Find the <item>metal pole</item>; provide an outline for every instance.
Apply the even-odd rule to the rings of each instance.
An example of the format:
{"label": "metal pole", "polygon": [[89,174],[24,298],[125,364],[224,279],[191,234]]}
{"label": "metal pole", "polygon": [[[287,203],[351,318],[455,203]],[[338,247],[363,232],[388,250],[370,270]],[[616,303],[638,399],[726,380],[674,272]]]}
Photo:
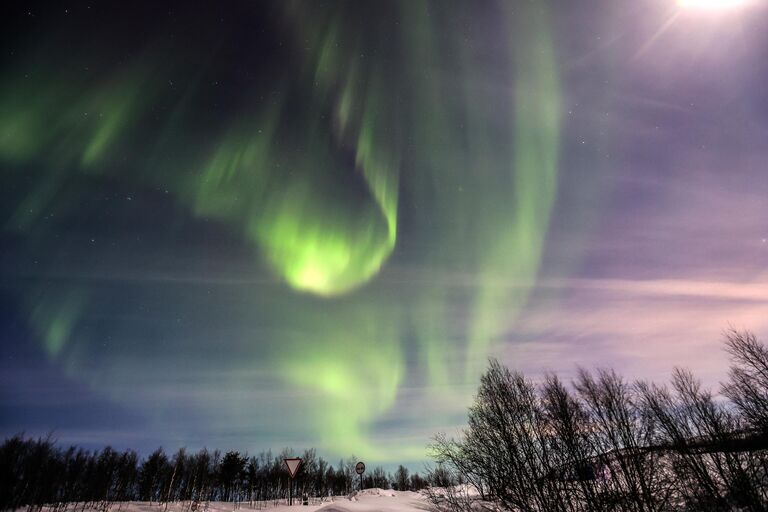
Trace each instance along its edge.
{"label": "metal pole", "polygon": [[363,475],[364,474],[360,473],[360,489],[362,492],[363,488]]}
{"label": "metal pole", "polygon": [[293,484],[293,479],[291,476],[289,483],[289,506],[292,506],[292,491],[293,487],[292,482]]}

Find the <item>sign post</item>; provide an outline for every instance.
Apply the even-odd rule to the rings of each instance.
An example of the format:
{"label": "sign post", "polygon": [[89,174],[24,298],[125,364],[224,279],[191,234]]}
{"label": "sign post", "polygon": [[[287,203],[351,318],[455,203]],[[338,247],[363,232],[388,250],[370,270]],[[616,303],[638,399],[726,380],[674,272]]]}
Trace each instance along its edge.
{"label": "sign post", "polygon": [[284,458],[284,462],[286,465],[290,476],[289,487],[289,505],[293,505],[292,504],[293,480],[297,473],[302,460],[301,458]]}
{"label": "sign post", "polygon": [[360,477],[360,491],[364,490],[363,489],[363,474],[365,470],[365,464],[361,461],[356,464],[355,469],[356,473],[361,476]]}

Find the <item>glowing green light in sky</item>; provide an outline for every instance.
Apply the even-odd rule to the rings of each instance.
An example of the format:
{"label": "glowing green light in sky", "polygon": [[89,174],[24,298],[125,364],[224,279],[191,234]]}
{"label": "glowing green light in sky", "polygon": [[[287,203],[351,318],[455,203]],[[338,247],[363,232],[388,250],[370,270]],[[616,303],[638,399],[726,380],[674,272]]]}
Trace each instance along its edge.
{"label": "glowing green light in sky", "polygon": [[[423,446],[374,444],[377,421],[395,406],[404,387],[421,386],[429,390],[423,400],[456,400],[457,390],[472,382],[524,306],[536,281],[558,183],[561,96],[557,62],[545,2],[499,3],[496,30],[508,40],[476,43],[454,35],[429,10],[429,3],[403,0],[390,16],[398,23],[360,22],[353,6],[341,13],[314,3],[280,4],[299,51],[258,94],[246,89],[234,112],[221,112],[204,84],[178,95],[163,88],[169,80],[146,61],[87,80],[51,71],[26,79],[0,80],[0,157],[4,175],[35,165],[40,177],[24,191],[7,226],[32,236],[35,221],[48,212],[67,184],[108,179],[110,185],[165,191],[173,205],[224,230],[249,251],[254,272],[278,277],[274,289],[246,283],[244,295],[269,296],[249,310],[227,316],[251,349],[242,358],[286,387],[312,397],[301,401],[319,447],[342,453],[356,452],[383,461],[423,457]],[[75,328],[92,307],[78,291],[31,294],[25,304],[48,355],[65,365]],[[419,268],[420,281],[412,283],[398,274],[410,265]],[[388,270],[406,284],[393,291],[386,280]],[[236,415],[243,405],[222,400],[219,406]],[[84,329],[76,342],[82,351],[93,341]],[[455,4],[457,19],[473,7]],[[140,353],[142,340],[123,348]],[[495,52],[492,59],[483,53],[490,46]]]}
{"label": "glowing green light in sky", "polygon": [[[514,49],[515,74],[514,85],[514,128],[511,143],[514,153],[509,170],[511,177],[511,185],[508,198],[498,197],[494,217],[502,228],[489,241],[484,259],[480,288],[475,306],[474,321],[469,340],[469,350],[475,355],[485,354],[492,341],[501,334],[500,328],[514,317],[524,304],[528,293],[534,284],[540,263],[551,210],[557,190],[560,114],[560,97],[557,64],[545,17],[541,10],[532,8],[525,11],[527,15],[525,22],[510,23],[510,32],[525,40],[524,44],[511,43]],[[472,357],[479,364],[469,372],[469,378],[475,378],[485,365],[481,357]]]}
{"label": "glowing green light in sky", "polygon": [[142,95],[147,99],[153,95],[147,86],[147,71],[139,67],[119,72],[94,84],[70,77],[66,72],[58,73],[42,71],[35,73],[36,79],[28,78],[12,81],[0,87],[0,162],[3,170],[23,169],[23,164],[41,166],[46,176],[20,203],[14,215],[6,223],[7,227],[21,231],[28,230],[49,206],[73,172],[96,172],[103,169],[95,164],[111,163],[107,157],[129,132],[139,113],[143,110]]}
{"label": "glowing green light in sky", "polygon": [[[366,282],[377,273],[396,245],[398,190],[398,159],[379,147],[375,134],[375,104],[369,101],[356,142],[355,168],[335,169],[339,164],[319,143],[313,143],[310,155],[295,155],[274,145],[274,134],[278,123],[277,112],[259,116],[258,129],[241,130],[225,137],[200,176],[195,199],[197,214],[223,218],[242,226],[246,237],[261,249],[274,270],[296,289],[330,297],[346,292]],[[352,181],[362,178],[370,196],[361,205],[354,197],[332,190],[329,185],[335,175],[341,175]],[[335,140],[338,152],[344,150],[343,141]]]}
{"label": "glowing green light in sky", "polygon": [[78,320],[86,306],[85,298],[82,292],[74,290],[61,294],[47,292],[39,290],[33,294],[34,298],[31,305],[31,317],[34,324],[39,331],[44,343],[44,347],[51,358],[59,356],[70,338]]}
{"label": "glowing green light in sky", "polygon": [[139,101],[140,95],[149,93],[143,87],[146,79],[144,70],[135,70],[121,72],[97,85],[81,83],[71,80],[68,76],[44,75],[36,80],[28,79],[13,82],[2,89],[0,97],[0,159],[13,161],[42,160],[61,166],[73,160],[85,167],[90,166],[105,155],[109,148],[130,126],[130,121],[142,108]]}
{"label": "glowing green light in sky", "polygon": [[[548,227],[551,208],[557,192],[560,96],[557,63],[549,28],[546,3],[529,3],[501,4],[500,24],[509,38],[505,66],[496,61],[491,64],[471,46],[432,32],[435,24],[424,3],[403,3],[408,45],[413,48],[411,81],[416,84],[414,126],[418,171],[406,186],[428,201],[426,222],[419,226],[420,231],[438,231],[429,259],[431,268],[440,269],[448,275],[468,276],[469,304],[451,302],[451,285],[441,284],[441,273],[420,300],[419,341],[436,389],[446,368],[452,375],[462,374],[466,383],[473,382],[486,364],[486,357],[524,305],[536,279]],[[450,327],[450,312],[457,308],[470,309],[463,333],[466,363],[461,369],[445,350],[446,340],[454,339],[457,326]],[[430,70],[442,70],[441,65],[459,68],[449,79]],[[440,55],[451,55],[451,64],[442,63]],[[507,72],[509,79],[495,78]]]}
{"label": "glowing green light in sky", "polygon": [[264,212],[255,222],[255,236],[263,244],[269,260],[291,285],[300,290],[310,291],[322,295],[333,295],[347,291],[373,276],[391,251],[394,243],[383,227],[377,211],[360,212],[355,220],[353,212],[332,214],[327,203],[316,198],[317,191],[307,184],[296,184],[281,193],[277,199],[269,198]]}
{"label": "glowing green light in sky", "polygon": [[322,446],[335,451],[361,453],[384,460],[392,456],[386,454],[387,447],[374,445],[366,433],[372,421],[394,405],[405,370],[399,336],[399,325],[391,307],[383,307],[374,312],[368,305],[360,306],[347,302],[328,309],[332,320],[319,317],[304,319],[315,328],[306,332],[294,342],[295,349],[282,359],[280,367],[285,378],[294,385],[305,389],[312,397],[306,415],[313,418],[318,429],[317,434]]}

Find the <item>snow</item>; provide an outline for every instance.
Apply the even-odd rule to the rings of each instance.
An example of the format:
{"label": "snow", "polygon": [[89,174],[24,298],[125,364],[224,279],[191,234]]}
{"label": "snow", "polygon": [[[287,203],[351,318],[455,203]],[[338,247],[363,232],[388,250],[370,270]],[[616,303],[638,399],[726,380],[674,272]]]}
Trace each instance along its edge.
{"label": "snow", "polygon": [[[258,503],[251,508],[250,503],[213,502],[200,504],[197,512],[248,512],[253,511],[278,512],[423,512],[433,509],[424,495],[416,492],[387,490],[375,488],[353,493],[348,496],[338,496],[308,505],[301,505],[301,499],[294,496],[294,505],[290,506],[284,503],[275,505],[274,502]],[[142,502],[112,503],[109,512],[165,512],[166,508],[165,504]],[[190,502],[168,502],[167,512],[190,512]],[[42,512],[51,512],[53,508],[43,507]],[[86,508],[86,512],[91,512],[95,509]],[[74,510],[71,505],[68,510]]]}

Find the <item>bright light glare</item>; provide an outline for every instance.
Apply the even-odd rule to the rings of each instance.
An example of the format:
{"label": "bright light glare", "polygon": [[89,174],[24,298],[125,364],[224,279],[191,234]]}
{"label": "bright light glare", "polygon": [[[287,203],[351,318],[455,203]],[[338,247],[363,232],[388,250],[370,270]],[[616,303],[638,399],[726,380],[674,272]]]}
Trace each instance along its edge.
{"label": "bright light glare", "polygon": [[678,5],[687,8],[710,9],[721,9],[745,6],[748,2],[748,0],[678,0]]}

